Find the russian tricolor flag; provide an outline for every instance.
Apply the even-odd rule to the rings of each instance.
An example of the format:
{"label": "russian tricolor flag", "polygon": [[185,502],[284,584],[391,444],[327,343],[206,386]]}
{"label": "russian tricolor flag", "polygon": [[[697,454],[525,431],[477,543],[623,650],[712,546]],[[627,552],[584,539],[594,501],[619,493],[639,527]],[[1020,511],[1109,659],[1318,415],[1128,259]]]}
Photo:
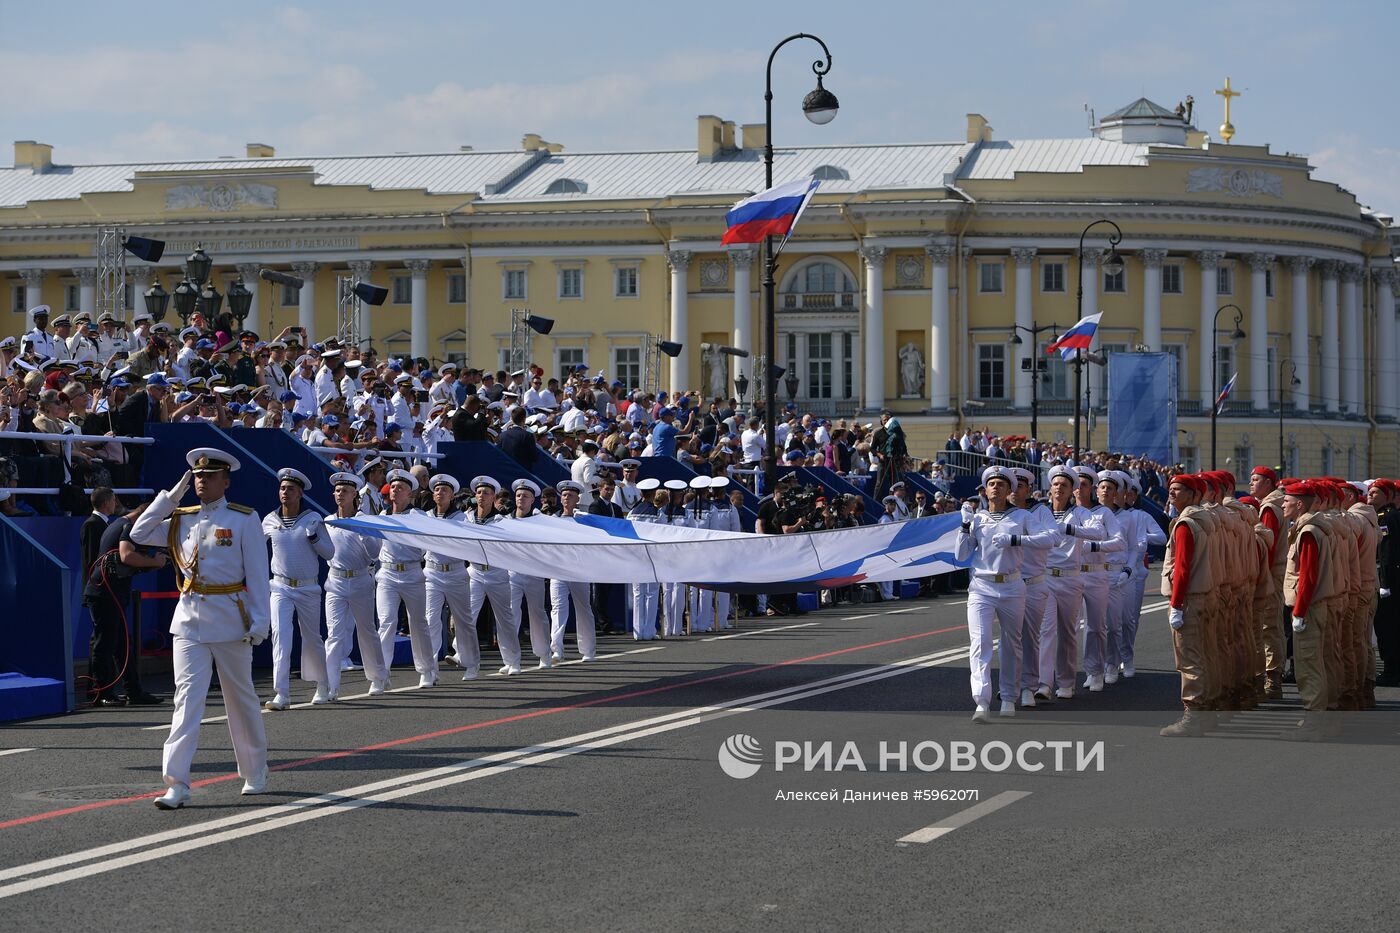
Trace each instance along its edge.
{"label": "russian tricolor flag", "polygon": [[1103,312],[1085,316],[1046,349],[1047,354],[1059,351],[1063,360],[1068,361],[1078,352],[1087,351],[1090,347]]}
{"label": "russian tricolor flag", "polygon": [[1222,389],[1215,402],[1215,413],[1218,415],[1221,410],[1224,403],[1230,394],[1236,382],[1238,372],[1235,372],[1230,378]]}
{"label": "russian tricolor flag", "polygon": [[723,244],[740,243],[758,243],[770,235],[788,237],[819,185],[818,179],[809,177],[773,187],[738,203],[726,215],[727,229],[722,239]]}

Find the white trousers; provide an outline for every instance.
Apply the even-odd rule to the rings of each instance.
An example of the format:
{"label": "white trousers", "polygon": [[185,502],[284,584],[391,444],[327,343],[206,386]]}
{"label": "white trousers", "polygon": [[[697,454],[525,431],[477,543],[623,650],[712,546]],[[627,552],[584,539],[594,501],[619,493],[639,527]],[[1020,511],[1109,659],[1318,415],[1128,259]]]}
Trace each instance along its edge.
{"label": "white trousers", "polygon": [[212,670],[217,666],[221,691],[239,774],[246,780],[260,775],[267,763],[267,744],[262,716],[251,673],[252,648],[240,640],[232,642],[200,643],[173,635],[173,659],[175,683],[174,708],[170,733],[164,744],[162,771],[167,786],[189,785],[192,761],[197,749],[198,732],[203,718]]}
{"label": "white trousers", "polygon": [[1109,575],[1105,572],[1092,571],[1081,575],[1083,583],[1083,603],[1085,627],[1083,664],[1086,675],[1101,675],[1105,673],[1107,662],[1107,643],[1110,583]]}
{"label": "white trousers", "polygon": [[632,629],[635,638],[641,640],[653,640],[657,634],[657,610],[660,585],[656,583],[635,583],[629,584],[632,612]]}
{"label": "white trousers", "polygon": [[1121,645],[1124,617],[1129,595],[1132,591],[1132,579],[1119,584],[1118,580],[1123,576],[1120,572],[1110,575],[1110,583],[1106,621],[1105,654],[1105,670],[1111,669],[1117,671],[1121,663]]}
{"label": "white trousers", "polygon": [[1023,622],[1026,592],[1025,584],[1019,580],[997,585],[974,577],[970,583],[967,613],[970,641],[969,654],[971,691],[975,704],[986,707],[991,705],[990,665],[995,628],[1000,627],[1001,637],[999,655],[998,689],[1003,699],[1015,702],[1019,695],[1018,659],[1020,652],[1020,633]]}
{"label": "white trousers", "polygon": [[527,607],[530,638],[532,652],[539,661],[550,657],[551,647],[551,636],[550,613],[552,605],[552,580],[511,571],[509,575],[512,604],[519,613],[522,599]]}
{"label": "white trousers", "polygon": [[358,634],[363,671],[367,680],[387,681],[389,674],[375,622],[375,590],[373,577],[367,569],[363,575],[348,579],[336,577],[333,573],[328,576],[325,591],[325,610],[327,621],[326,659],[328,683],[333,691],[339,689],[341,677],[341,663],[349,657]]}
{"label": "white trousers", "polygon": [[1040,683],[1040,664],[1041,634],[1046,612],[1046,605],[1049,599],[1049,586],[1043,578],[1040,582],[1026,585],[1026,594],[1020,638],[1021,646],[1020,654],[1021,672],[1020,684],[1022,689],[1036,690]]}
{"label": "white trousers", "polygon": [[707,632],[712,629],[714,617],[714,591],[692,586],[689,590],[689,604],[691,616],[691,632]]}
{"label": "white trousers", "polygon": [[291,587],[274,579],[270,584],[271,634],[273,661],[273,687],[275,693],[284,697],[290,694],[290,668],[293,637],[292,619],[295,614],[301,637],[300,679],[304,681],[327,682],[326,647],[321,635],[321,588],[313,584]]}
{"label": "white trousers", "polygon": [[432,651],[426,616],[426,596],[423,572],[386,573],[381,570],[376,587],[376,603],[379,625],[379,637],[386,664],[392,668],[398,625],[398,611],[401,603],[407,608],[412,652],[415,669],[420,675],[436,675],[438,671],[436,655]]}
{"label": "white trousers", "polygon": [[496,634],[504,665],[513,668],[521,667],[521,649],[519,639],[520,620],[516,603],[512,599],[509,575],[506,571],[496,570],[479,573],[473,569],[471,573],[471,588],[466,626],[458,623],[456,631],[456,649],[467,671],[475,673],[479,670],[480,650],[476,627],[481,608],[489,597],[496,622]]}
{"label": "white trousers", "polygon": [[722,630],[731,628],[730,620],[731,606],[731,593],[723,591],[715,591],[715,617],[718,628]]}
{"label": "white trousers", "polygon": [[1083,597],[1083,583],[1081,575],[1049,577],[1046,582],[1048,593],[1040,640],[1039,686],[1048,690],[1073,688],[1079,657],[1078,626]]}
{"label": "white trousers", "polygon": [[890,601],[894,599],[894,581],[882,581],[877,584],[878,586],[882,601]]}
{"label": "white trousers", "polygon": [[464,565],[455,570],[446,572],[429,569],[425,571],[426,616],[433,658],[440,658],[444,641],[444,627],[443,608],[448,607],[455,626],[468,616],[469,608],[470,576]]}
{"label": "white trousers", "polygon": [[549,586],[552,614],[551,649],[554,655],[560,657],[564,656],[564,646],[570,598],[573,602],[577,647],[583,660],[593,660],[596,656],[596,626],[590,600],[590,587],[588,583],[551,580]]}
{"label": "white trousers", "polygon": [[661,584],[662,590],[662,595],[661,599],[664,610],[664,629],[663,634],[667,636],[679,636],[684,635],[684,614],[686,606],[686,585],[678,583]]}
{"label": "white trousers", "polygon": [[1140,620],[1148,573],[1140,567],[1139,572],[1135,572],[1132,582],[1124,586],[1128,591],[1125,599],[1120,647],[1120,659],[1124,665],[1133,665],[1135,640]]}

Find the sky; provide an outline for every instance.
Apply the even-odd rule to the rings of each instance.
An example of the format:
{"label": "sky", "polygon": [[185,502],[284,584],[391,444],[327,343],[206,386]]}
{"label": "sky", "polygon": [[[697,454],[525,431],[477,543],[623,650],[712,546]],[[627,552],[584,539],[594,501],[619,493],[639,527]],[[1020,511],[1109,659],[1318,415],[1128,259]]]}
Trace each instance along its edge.
{"label": "sky", "polygon": [[1323,9],[1314,2],[1224,0],[1162,4],[1101,0],[944,2],[940,0],[886,0],[869,6],[824,0],[697,4],[533,1],[525,3],[423,0],[395,5],[356,0],[195,4],[147,0],[137,8],[80,0],[58,3],[0,0],[0,138],[51,143],[57,164],[241,157],[247,142],[268,143],[284,157],[519,148],[523,133],[534,132],[573,151],[693,148],[697,115],[708,113],[741,123],[763,121],[764,62],[777,41],[798,31],[822,36],[834,56],[826,84],[842,105],[831,125],[814,127],[801,117],[800,100],[815,84],[810,68],[821,49],[808,39],[787,44],[774,63],[774,143],[781,145],[962,141],[968,111],[986,115],[998,138],[1076,137],[1087,134],[1089,106],[1101,117],[1143,95],[1169,108],[1193,94],[1197,125],[1217,135],[1224,77],[1244,94],[1231,104],[1237,142],[1308,155],[1318,178],[1341,184],[1367,206],[1400,217],[1400,115],[1392,80],[1400,7],[1394,0],[1335,0]]}

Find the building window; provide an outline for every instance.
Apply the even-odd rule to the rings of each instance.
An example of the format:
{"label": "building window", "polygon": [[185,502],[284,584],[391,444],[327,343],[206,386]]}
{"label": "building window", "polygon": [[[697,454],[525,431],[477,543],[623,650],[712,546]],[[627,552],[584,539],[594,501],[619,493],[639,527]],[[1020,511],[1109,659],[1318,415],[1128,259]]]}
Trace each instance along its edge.
{"label": "building window", "polygon": [[459,367],[467,366],[466,343],[464,332],[459,329],[444,336],[441,340],[441,357],[443,361],[456,363]]}
{"label": "building window", "polygon": [[1186,381],[1186,347],[1182,344],[1165,344],[1162,351],[1168,353],[1174,357],[1176,364],[1177,396],[1178,400],[1184,397]]}
{"label": "building window", "polygon": [[581,299],[583,295],[583,288],[582,269],[577,267],[561,268],[559,272],[559,299]]}
{"label": "building window", "polygon": [[828,399],[832,397],[832,349],[833,335],[828,331],[807,334],[807,397],[811,398]]}
{"label": "building window", "polygon": [[1006,374],[1005,345],[997,344],[978,344],[978,397],[982,399],[1004,399],[1006,394]]}
{"label": "building window", "polygon": [[1003,264],[999,262],[982,262],[978,264],[979,274],[979,292],[984,293],[1000,293],[1004,292],[1003,283]]}
{"label": "building window", "polygon": [[1234,448],[1234,460],[1235,470],[1238,471],[1242,468],[1248,468],[1254,464],[1254,452],[1251,445],[1237,444]]}
{"label": "building window", "polygon": [[1270,266],[1265,268],[1265,285],[1266,297],[1271,299],[1275,297],[1274,275],[1273,268]]}
{"label": "building window", "polygon": [[65,283],[64,289],[65,297],[65,311],[70,312],[75,312],[79,310],[80,306],[80,286],[76,283]]}
{"label": "building window", "polygon": [[561,382],[567,380],[568,376],[575,371],[577,366],[584,363],[584,349],[580,347],[561,347],[556,350],[557,372]]}
{"label": "building window", "polygon": [[1163,294],[1183,294],[1182,269],[1181,264],[1163,264],[1161,272],[1161,290]]}
{"label": "building window", "polygon": [[1104,293],[1117,293],[1121,294],[1126,292],[1126,268],[1114,272],[1104,271],[1103,276],[1103,289]]}
{"label": "building window", "polygon": [[843,378],[842,385],[842,399],[850,399],[853,395],[853,363],[852,356],[854,335],[848,332],[837,335],[841,342],[841,353]]}
{"label": "building window", "polygon": [[1218,295],[1233,295],[1233,265],[1222,263],[1217,266],[1216,273],[1217,283],[1216,290]]}
{"label": "building window", "polygon": [[1051,293],[1065,293],[1065,277],[1066,267],[1064,262],[1043,262],[1041,266],[1042,278],[1042,292]]}
{"label": "building window", "polygon": [[615,297],[633,298],[638,297],[638,268],[634,266],[620,266],[615,269]]}
{"label": "building window", "polygon": [[1041,344],[1037,359],[1043,361],[1041,386],[1037,389],[1040,400],[1070,400],[1072,393],[1072,382],[1071,367],[1064,361],[1059,352],[1046,353],[1051,341],[1046,341]]}
{"label": "building window", "polygon": [[1330,445],[1324,445],[1321,451],[1321,468],[1320,473],[1325,476],[1330,475],[1334,472],[1333,455],[1333,451]]}
{"label": "building window", "polygon": [[614,378],[622,383],[624,387],[630,390],[641,387],[642,374],[641,347],[616,347],[613,353],[613,366]]}
{"label": "building window", "polygon": [[299,305],[300,289],[293,286],[284,284],[280,288],[280,303],[282,307],[291,307]]}
{"label": "building window", "polygon": [[[1235,372],[1234,346],[1227,344],[1216,346],[1216,371],[1214,387],[1217,396]],[[1232,389],[1232,397],[1236,390]]]}
{"label": "building window", "polygon": [[525,300],[527,296],[527,278],[525,269],[504,269],[503,274],[503,298],[507,300]]}
{"label": "building window", "polygon": [[391,280],[392,286],[392,304],[411,304],[412,294],[412,285],[410,276],[393,276]]}
{"label": "building window", "polygon": [[800,280],[795,284],[798,290],[804,293],[824,293],[853,292],[855,288],[852,278],[831,262],[817,262],[806,267]]}
{"label": "building window", "polygon": [[447,277],[448,293],[448,303],[457,304],[464,304],[466,300],[466,286],[465,273],[449,273]]}
{"label": "building window", "polygon": [[1347,455],[1347,465],[1346,476],[1357,476],[1359,471],[1358,458],[1358,449],[1353,445],[1348,448]]}
{"label": "building window", "polygon": [[409,357],[411,353],[411,335],[406,331],[400,330],[388,336],[384,343],[388,358],[396,358],[401,359]]}
{"label": "building window", "polygon": [[12,313],[24,313],[28,310],[26,307],[26,287],[22,282],[17,284],[12,284],[11,288],[12,300]]}

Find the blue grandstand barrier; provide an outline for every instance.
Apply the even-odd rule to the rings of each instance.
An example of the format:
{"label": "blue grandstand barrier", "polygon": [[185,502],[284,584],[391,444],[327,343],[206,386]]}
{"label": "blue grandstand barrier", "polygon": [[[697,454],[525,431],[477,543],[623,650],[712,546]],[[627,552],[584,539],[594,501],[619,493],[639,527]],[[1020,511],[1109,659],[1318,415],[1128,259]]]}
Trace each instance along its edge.
{"label": "blue grandstand barrier", "polygon": [[46,612],[11,612],[0,615],[0,721],[65,712],[74,706],[74,684],[71,651],[75,605],[72,596],[72,570],[27,532],[24,523],[0,516],[0,553],[5,556],[0,568],[0,601],[10,607],[45,607]]}

